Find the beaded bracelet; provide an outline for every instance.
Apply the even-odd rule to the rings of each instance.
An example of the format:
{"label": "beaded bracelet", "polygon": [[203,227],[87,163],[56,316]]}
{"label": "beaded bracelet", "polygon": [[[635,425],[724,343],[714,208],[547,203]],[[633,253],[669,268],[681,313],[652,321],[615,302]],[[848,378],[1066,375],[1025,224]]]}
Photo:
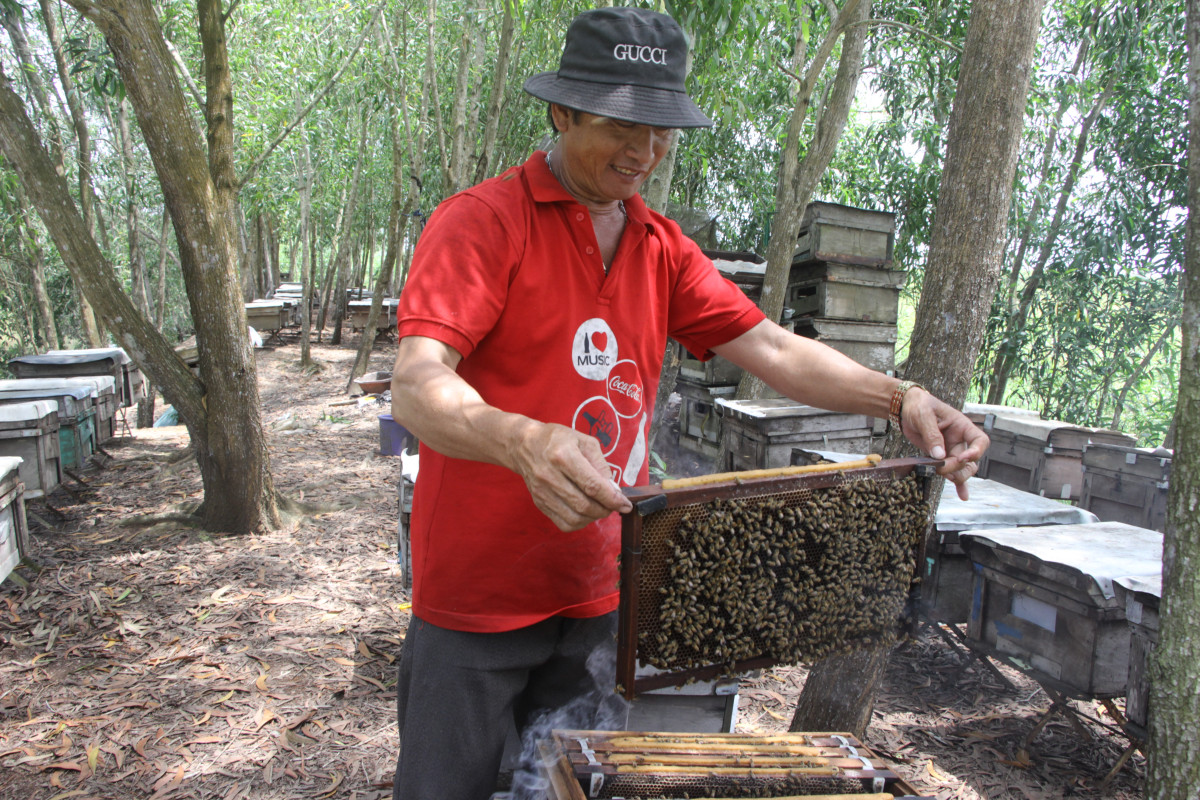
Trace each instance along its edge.
{"label": "beaded bracelet", "polygon": [[911,388],[925,388],[916,382],[904,380],[899,383],[895,389],[891,397],[888,421],[899,430],[903,432],[902,426],[901,413],[905,395]]}

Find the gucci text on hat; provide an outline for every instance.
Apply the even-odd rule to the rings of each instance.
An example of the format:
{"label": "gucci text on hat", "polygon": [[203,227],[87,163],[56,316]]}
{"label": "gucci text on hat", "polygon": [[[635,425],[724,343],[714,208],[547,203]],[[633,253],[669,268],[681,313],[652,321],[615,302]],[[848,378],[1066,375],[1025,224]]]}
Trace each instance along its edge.
{"label": "gucci text on hat", "polygon": [[569,27],[559,69],[531,76],[524,84],[525,91],[540,99],[589,113],[657,127],[678,128],[708,127],[713,124],[687,95],[685,88],[687,41],[680,26],[668,16],[644,9],[626,8],[601,8],[579,14]]}

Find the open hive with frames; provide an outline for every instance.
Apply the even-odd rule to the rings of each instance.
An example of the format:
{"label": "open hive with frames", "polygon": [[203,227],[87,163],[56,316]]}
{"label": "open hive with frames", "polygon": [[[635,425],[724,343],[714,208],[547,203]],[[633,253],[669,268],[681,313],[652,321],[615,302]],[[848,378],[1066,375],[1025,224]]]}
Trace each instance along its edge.
{"label": "open hive with frames", "polygon": [[848,733],[793,733],[764,736],[741,734],[608,732],[555,729],[549,738],[539,742],[541,768],[546,780],[547,797],[556,800],[586,800],[590,798],[624,798],[628,800],[692,800],[696,798],[769,798],[817,800],[891,800],[913,796],[913,789],[892,771],[889,765]]}
{"label": "open hive with frames", "polygon": [[[851,467],[750,479],[731,474],[694,485],[637,487],[628,493],[636,509],[623,517],[617,678],[620,692],[630,699],[644,691],[782,663],[811,662],[845,647],[894,637],[917,577],[915,569],[929,515],[928,489],[937,461],[918,459],[877,460]],[[636,675],[638,661],[649,674]]]}

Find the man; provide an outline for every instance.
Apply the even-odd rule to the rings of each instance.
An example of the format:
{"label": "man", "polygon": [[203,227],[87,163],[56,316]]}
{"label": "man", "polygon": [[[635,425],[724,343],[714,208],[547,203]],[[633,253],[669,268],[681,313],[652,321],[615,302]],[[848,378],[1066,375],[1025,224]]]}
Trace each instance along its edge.
{"label": "man", "polygon": [[614,665],[596,657],[612,647],[617,599],[618,515],[632,507],[619,488],[647,482],[647,429],[668,334],[705,358],[718,354],[761,376],[782,393],[815,406],[897,419],[916,446],[947,463],[942,472],[961,485],[972,474],[988,440],[964,417],[920,388],[866,369],[823,345],[786,332],[763,316],[670,221],[649,211],[636,193],[670,147],[677,129],[712,125],[684,92],[686,42],[672,19],[647,10],[612,8],[585,12],[570,25],[559,71],[530,77],[524,89],[547,103],[559,140],[549,153],[536,152],[525,164],[445,201],[433,215],[421,238],[398,313],[400,343],[392,385],[394,417],[422,440],[422,461],[412,514],[413,615],[400,662],[398,696],[401,749],[393,795],[401,800],[487,798],[493,789],[508,726],[528,727],[549,710],[567,707],[571,716],[548,724],[590,728],[614,690]]}

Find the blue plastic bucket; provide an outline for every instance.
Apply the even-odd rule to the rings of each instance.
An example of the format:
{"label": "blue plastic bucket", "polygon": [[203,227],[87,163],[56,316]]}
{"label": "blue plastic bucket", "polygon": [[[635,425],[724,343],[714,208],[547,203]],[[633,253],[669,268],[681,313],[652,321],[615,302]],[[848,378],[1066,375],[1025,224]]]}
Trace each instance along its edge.
{"label": "blue plastic bucket", "polygon": [[388,414],[378,415],[380,430],[380,455],[391,456],[399,456],[403,454],[408,443],[409,433],[405,428],[395,421],[392,415]]}

